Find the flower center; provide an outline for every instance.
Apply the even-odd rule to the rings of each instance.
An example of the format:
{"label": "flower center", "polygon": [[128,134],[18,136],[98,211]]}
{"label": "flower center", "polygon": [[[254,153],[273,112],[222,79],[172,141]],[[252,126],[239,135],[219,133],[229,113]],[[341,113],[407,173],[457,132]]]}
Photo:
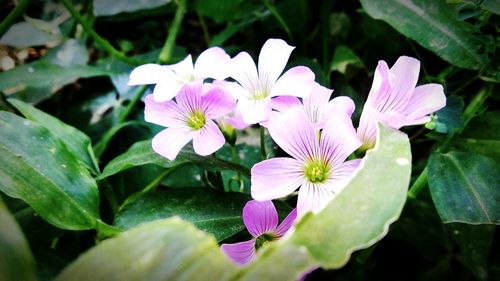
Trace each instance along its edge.
{"label": "flower center", "polygon": [[312,183],[321,183],[325,182],[328,178],[329,172],[328,166],[324,163],[320,161],[316,160],[313,160],[305,165],[304,172],[305,177]]}
{"label": "flower center", "polygon": [[257,90],[255,90],[251,98],[253,100],[261,100],[265,98],[269,95],[267,91]]}
{"label": "flower center", "polygon": [[255,247],[256,250],[260,249],[263,246],[268,244],[268,243],[277,239],[274,235],[266,233],[264,233],[256,238]]}
{"label": "flower center", "polygon": [[195,78],[194,74],[189,74],[185,76],[184,77],[185,82],[191,82],[195,80]]}
{"label": "flower center", "polygon": [[188,118],[186,122],[189,127],[195,130],[198,130],[202,128],[206,123],[206,118],[204,113],[200,111],[195,111],[193,112],[192,112],[190,117]]}

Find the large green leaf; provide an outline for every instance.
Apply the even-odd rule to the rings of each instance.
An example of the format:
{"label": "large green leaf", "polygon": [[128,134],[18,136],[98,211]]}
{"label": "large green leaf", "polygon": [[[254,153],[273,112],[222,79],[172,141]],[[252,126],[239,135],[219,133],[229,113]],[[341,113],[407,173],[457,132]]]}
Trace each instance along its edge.
{"label": "large green leaf", "polygon": [[69,280],[90,280],[94,281],[101,280],[189,280],[227,280],[230,273],[235,270],[235,266],[225,259],[219,249],[216,241],[201,231],[177,218],[166,219],[145,224],[125,232],[117,237],[104,241],[80,257],[63,271],[56,279],[60,281]]}
{"label": "large green leaf", "polygon": [[33,122],[7,112],[0,112],[0,156],[0,190],[12,197],[19,198],[25,201],[41,216],[50,223],[60,228],[76,230],[93,228],[99,215],[99,195],[96,183],[87,170],[75,157],[59,139],[54,136],[49,130]]}
{"label": "large green leaf", "polygon": [[496,159],[500,159],[500,111],[494,111],[485,113],[474,118],[460,135],[453,143],[456,148],[465,151],[478,153]]}
{"label": "large green leaf", "polygon": [[110,16],[125,12],[132,12],[149,9],[156,8],[164,5],[172,1],[170,0],[119,0],[115,1],[103,0],[93,0],[93,7],[94,15],[99,16]]}
{"label": "large green leaf", "polygon": [[105,178],[130,168],[148,164],[153,164],[167,168],[170,168],[185,163],[193,163],[205,169],[214,171],[227,170],[232,170],[237,171],[245,175],[249,176],[249,170],[242,166],[226,161],[220,160],[212,156],[200,156],[194,152],[191,146],[185,146],[180,152],[174,161],[171,161],[164,157],[158,154],[152,149],[151,140],[136,142],[131,148],[111,161],[105,168],[99,179]]}
{"label": "large green leaf", "polygon": [[500,168],[499,164],[490,158],[484,156],[471,153],[457,152],[452,152],[444,154],[437,152],[431,155],[428,164],[428,179],[430,191],[437,210],[441,218],[445,222],[461,222],[475,224],[487,223],[490,224],[500,224],[500,188]]}
{"label": "large green leaf", "polygon": [[141,223],[162,219],[178,215],[183,219],[192,223],[200,229],[212,234],[220,241],[244,229],[242,218],[242,209],[246,202],[250,200],[249,196],[239,193],[227,193],[219,192],[206,188],[201,188],[191,189],[179,189],[162,192],[158,192],[144,195],[124,207],[117,215],[113,225],[123,229],[129,229]]}
{"label": "large green leaf", "polygon": [[36,280],[35,267],[35,263],[27,242],[19,227],[1,200],[0,201],[0,271],[0,280],[6,281],[23,280]]}
{"label": "large green leaf", "polygon": [[7,100],[22,113],[26,118],[39,124],[46,128],[51,132],[53,136],[59,138],[76,157],[76,159],[80,161],[95,174],[99,174],[99,168],[96,162],[91,145],[91,141],[88,136],[75,128],[64,123],[58,119],[30,105],[18,100],[12,99]]}
{"label": "large green leaf", "polygon": [[369,15],[376,19],[380,19],[388,23],[398,31],[404,35],[414,40],[424,47],[432,51],[442,58],[450,63],[459,67],[471,69],[479,69],[485,65],[487,61],[487,55],[481,52],[486,44],[486,38],[480,32],[478,28],[468,23],[458,20],[452,6],[448,5],[442,0],[382,0],[378,1],[360,0],[364,8]]}

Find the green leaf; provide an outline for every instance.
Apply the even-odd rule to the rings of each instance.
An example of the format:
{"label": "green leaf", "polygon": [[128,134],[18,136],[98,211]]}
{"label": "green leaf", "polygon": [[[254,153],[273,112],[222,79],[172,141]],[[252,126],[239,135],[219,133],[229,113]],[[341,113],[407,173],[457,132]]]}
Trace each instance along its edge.
{"label": "green leaf", "polygon": [[462,68],[473,69],[479,69],[487,63],[487,55],[484,51],[484,47],[487,41],[485,36],[481,34],[478,28],[468,23],[458,20],[452,6],[447,5],[445,1],[425,0],[383,0],[379,1],[361,0],[363,7],[371,17],[385,21],[402,34],[414,40],[422,46],[437,54],[441,58],[454,65]]}
{"label": "green leaf", "polygon": [[430,123],[436,123],[432,125],[435,126],[434,130],[440,133],[447,133],[449,137],[454,134],[459,129],[463,128],[463,121],[461,116],[464,108],[464,103],[462,98],[457,96],[448,96],[446,102],[446,106],[437,112],[436,113],[437,120]]}
{"label": "green leaf", "polygon": [[81,41],[74,39],[68,39],[62,44],[51,50],[46,55],[42,57],[42,60],[49,63],[65,67],[65,66],[82,65],[86,65],[89,59],[89,55],[88,51],[85,46]]}
{"label": "green leaf", "polygon": [[75,157],[59,139],[54,136],[49,130],[33,122],[7,112],[0,112],[0,156],[0,190],[12,197],[22,199],[27,203],[42,217],[50,223],[60,228],[74,230],[90,229],[94,227],[99,216],[99,195],[96,183],[87,170]]}
{"label": "green leaf", "polygon": [[192,188],[188,189],[177,189],[163,192],[159,192],[143,195],[131,203],[126,205],[117,215],[114,222],[114,226],[124,229],[129,229],[137,225],[147,222],[177,216],[192,223],[200,229],[212,234],[219,241],[231,236],[244,229],[242,218],[242,210],[247,201],[251,200],[250,196],[239,193],[227,193],[219,192],[206,188]]}
{"label": "green leaf", "polygon": [[168,4],[172,0],[139,0],[141,1],[133,0],[118,0],[114,1],[102,0],[93,0],[93,11],[95,16],[110,16],[126,12],[134,12],[142,10],[151,9],[159,7]]}
{"label": "green leaf", "polygon": [[90,139],[87,135],[73,127],[66,124],[54,117],[30,105],[18,100],[12,99],[7,100],[28,119],[35,122],[49,130],[53,136],[58,138],[67,146],[68,150],[74,154],[75,158],[87,167],[91,171],[95,174],[99,174],[99,168],[93,153]]}
{"label": "green leaf", "polygon": [[164,157],[158,154],[152,149],[151,140],[136,142],[131,148],[111,161],[104,169],[104,170],[98,179],[102,179],[133,167],[149,164],[153,164],[167,168],[170,168],[185,163],[193,163],[202,168],[213,171],[230,170],[237,171],[249,177],[250,173],[248,169],[240,165],[218,159],[212,156],[201,156],[196,154],[189,145],[184,147],[180,152],[175,160],[171,161]]}
{"label": "green leaf", "polygon": [[346,46],[342,45],[336,48],[333,57],[332,62],[330,68],[331,71],[337,71],[345,75],[348,66],[363,67],[363,63],[359,57],[355,54],[353,50]]}
{"label": "green leaf", "polygon": [[6,281],[23,280],[36,280],[35,267],[35,263],[27,242],[21,230],[17,224],[14,218],[8,211],[4,204],[0,199],[0,271],[0,280]]}
{"label": "green leaf", "polygon": [[472,119],[465,129],[453,143],[456,148],[464,151],[477,153],[496,159],[500,159],[500,111],[495,111],[493,112],[487,112]]}
{"label": "green leaf", "polygon": [[194,0],[194,7],[198,13],[202,15],[207,16],[215,20],[216,22],[221,23],[227,21],[233,20],[238,18],[239,12],[242,8],[243,0],[224,1],[212,0]]}
{"label": "green leaf", "polygon": [[470,153],[458,152],[452,152],[444,154],[437,152],[431,155],[428,164],[428,170],[429,176],[428,181],[431,194],[437,210],[441,218],[445,222],[461,222],[475,224],[500,224],[500,188],[500,165],[490,158],[480,155]]}
{"label": "green leaf", "polygon": [[0,45],[6,45],[11,46],[17,48],[22,48],[34,46],[38,46],[56,43],[61,40],[61,36],[60,31],[58,27],[47,22],[43,22],[44,24],[52,26],[49,31],[45,28],[39,28],[33,24],[35,22],[27,22],[23,21],[12,25],[6,33],[1,37],[0,41]]}
{"label": "green leaf", "polygon": [[117,237],[104,241],[81,256],[64,270],[55,280],[61,281],[72,280],[156,280],[227,280],[229,274],[237,269],[219,251],[217,242],[211,237],[189,224],[182,221],[177,217],[145,224],[125,232]]}

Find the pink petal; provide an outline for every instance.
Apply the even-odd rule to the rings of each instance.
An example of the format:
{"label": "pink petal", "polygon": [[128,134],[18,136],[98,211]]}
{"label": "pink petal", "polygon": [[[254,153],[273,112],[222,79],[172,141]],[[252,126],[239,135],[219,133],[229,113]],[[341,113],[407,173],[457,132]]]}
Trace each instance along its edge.
{"label": "pink petal", "polygon": [[315,77],[314,73],[308,68],[304,66],[298,66],[290,69],[286,72],[278,79],[276,83],[272,88],[270,93],[271,97],[283,95],[295,96],[303,98],[309,96],[315,85],[314,81]]}
{"label": "pink petal", "polygon": [[255,255],[255,239],[250,240],[233,244],[221,244],[221,251],[229,258],[234,262],[240,265],[244,265],[251,261]]}
{"label": "pink petal", "polygon": [[202,83],[191,83],[185,85],[177,95],[176,98],[177,103],[183,112],[190,113],[196,111],[202,111]]}
{"label": "pink petal", "polygon": [[271,99],[271,105],[272,109],[283,112],[293,107],[300,107],[302,106],[302,102],[296,97],[292,96],[278,96]]}
{"label": "pink petal", "polygon": [[316,213],[322,210],[334,196],[336,194],[331,190],[329,189],[326,183],[320,184],[314,184],[306,181],[299,191],[297,202],[297,213],[298,217],[302,217],[305,213],[310,212]]}
{"label": "pink petal", "polygon": [[375,108],[382,107],[387,99],[391,90],[390,73],[389,67],[385,61],[379,61],[375,71],[372,86],[369,93],[365,106],[369,105]]}
{"label": "pink petal", "polygon": [[235,109],[236,102],[232,96],[223,89],[219,87],[214,87],[202,96],[202,107],[208,119],[214,119],[229,113]]}
{"label": "pink petal", "polygon": [[355,109],[355,105],[353,101],[350,97],[344,96],[340,96],[333,99],[329,102],[327,107],[326,114],[329,116],[341,112],[348,115],[350,118]]}
{"label": "pink petal", "polygon": [[200,155],[204,156],[209,155],[213,153],[222,147],[225,142],[224,136],[216,124],[212,120],[208,119],[204,127],[198,131],[198,133],[193,138],[193,147],[195,152]]}
{"label": "pink petal", "polygon": [[[260,89],[260,84],[259,79],[257,74],[257,70],[254,62],[249,54],[245,52],[241,52],[231,60],[231,77],[241,84],[242,87],[248,91],[251,92],[256,89]],[[246,96],[250,96],[249,92]]]}
{"label": "pink petal", "polygon": [[222,49],[218,47],[213,47],[206,50],[200,54],[195,63],[194,70],[196,74],[196,77],[207,78],[211,78],[219,80],[223,80],[229,76],[229,65],[231,60],[229,55]]}
{"label": "pink petal", "polygon": [[169,127],[181,127],[185,124],[183,120],[184,113],[182,112],[174,101],[158,102],[154,101],[153,95],[147,95],[144,100],[145,104],[145,108],[144,113],[145,121],[157,124],[162,126]]}
{"label": "pink petal", "polygon": [[193,63],[191,55],[187,55],[185,59],[175,64],[169,65],[168,67],[174,71],[177,75],[183,78],[187,76],[193,75],[194,77],[194,70]]}
{"label": "pink petal", "polygon": [[279,157],[265,160],[254,165],[251,170],[251,195],[256,200],[270,200],[280,198],[289,195],[299,187],[304,182],[303,171],[303,163],[293,158]]}
{"label": "pink petal", "polygon": [[164,80],[174,79],[175,75],[168,67],[156,64],[146,64],[137,67],[132,71],[130,75],[130,79],[127,85],[140,85],[155,84],[159,83]]}
{"label": "pink petal", "polygon": [[191,130],[188,128],[178,128],[172,127],[164,130],[158,133],[152,140],[152,146],[154,151],[159,154],[173,161],[176,157],[179,152],[193,137],[196,132]]}
{"label": "pink petal", "polygon": [[160,102],[171,100],[173,98],[180,92],[184,85],[183,83],[179,83],[176,79],[166,79],[156,84],[156,85],[154,89],[153,96],[155,101]]}
{"label": "pink petal", "polygon": [[[416,121],[421,118],[442,108],[446,105],[446,97],[444,93],[442,85],[438,84],[427,84],[420,86],[416,87],[412,96],[408,102],[408,104],[405,110],[407,117]],[[404,124],[407,125],[422,124],[417,122],[413,122],[410,124]]]}
{"label": "pink petal", "polygon": [[376,143],[377,129],[376,123],[383,119],[380,113],[372,106],[367,102],[364,107],[360,119],[359,126],[357,130],[358,135],[365,145],[372,146]]}
{"label": "pink petal", "polygon": [[227,118],[227,122],[237,129],[242,130],[250,126],[250,125],[245,123],[240,113],[236,111],[232,117]]}
{"label": "pink petal", "polygon": [[247,202],[243,209],[243,220],[246,227],[249,232],[252,236],[256,238],[261,235],[265,233],[269,233],[273,232],[276,228],[278,224],[278,215],[273,203],[269,200],[263,201],[250,200],[252,201]]}
{"label": "pink petal", "polygon": [[263,46],[259,55],[258,66],[258,72],[259,78],[263,83],[263,87],[270,88],[278,79],[278,78],[283,71],[288,61],[289,57],[291,53],[295,47],[290,46],[284,41],[280,39],[268,39]]}
{"label": "pink petal", "polygon": [[282,113],[276,113],[269,119],[268,128],[270,134],[273,140],[286,152],[293,157],[304,162],[305,161],[319,155],[319,144],[316,132],[311,122],[309,121],[300,108],[293,108]]}
{"label": "pink petal", "polygon": [[354,159],[356,160],[351,160],[340,164],[333,169],[326,184],[327,184],[330,190],[337,194],[345,187],[359,167],[361,163],[361,159]]}
{"label": "pink petal", "polygon": [[270,98],[267,98],[259,100],[251,100],[243,99],[238,101],[236,110],[240,112],[244,122],[247,124],[255,124],[267,120],[271,111]]}
{"label": "pink petal", "polygon": [[314,124],[316,129],[321,129],[324,125],[325,119],[325,115],[328,107],[331,94],[333,90],[327,88],[315,83],[315,86],[309,97],[303,99],[305,113],[309,120]]}
{"label": "pink petal", "polygon": [[293,225],[294,224],[297,217],[297,210],[295,207],[281,223],[276,230],[275,234],[279,236],[277,237],[281,237],[285,235],[285,234]]}

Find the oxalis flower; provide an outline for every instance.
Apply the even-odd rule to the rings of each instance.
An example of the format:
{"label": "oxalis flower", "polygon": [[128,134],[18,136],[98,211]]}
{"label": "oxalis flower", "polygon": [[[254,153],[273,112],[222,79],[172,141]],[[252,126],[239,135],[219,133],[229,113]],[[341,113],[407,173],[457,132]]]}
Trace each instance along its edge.
{"label": "oxalis flower", "polygon": [[251,240],[232,244],[221,244],[221,251],[233,261],[238,264],[243,265],[249,262],[254,258],[256,251],[266,244],[282,237],[292,226],[297,216],[296,209],[292,210],[289,214],[278,227],[278,215],[276,210],[272,201],[257,201],[253,200],[248,202],[247,202],[243,209],[243,220],[247,229],[253,238]]}
{"label": "oxalis flower", "polygon": [[182,147],[192,140],[194,150],[197,154],[205,156],[210,154],[216,151],[223,146],[225,140],[219,128],[213,120],[230,112],[235,107],[235,101],[229,94],[219,87],[209,87],[200,83],[197,83],[184,86],[176,97],[174,101],[156,102],[151,94],[145,97],[145,120],[168,128],[162,131],[155,136],[152,141],[152,146],[155,152],[171,160],[174,160]]}
{"label": "oxalis flower", "polygon": [[265,160],[254,165],[251,170],[251,194],[254,200],[269,200],[283,197],[290,194],[300,187],[298,195],[297,207],[298,217],[309,211],[318,212],[339,192],[343,189],[353,173],[360,164],[360,159],[344,162],[347,157],[359,147],[361,143],[352,125],[349,112],[338,113],[327,120],[322,131],[315,130],[314,126],[305,115],[303,111],[297,108],[292,108],[269,120],[268,127],[269,132],[274,141],[287,153],[292,157],[279,157]]}
{"label": "oxalis flower", "polygon": [[423,124],[430,121],[430,117],[428,115],[444,107],[446,103],[446,99],[443,88],[440,84],[427,84],[416,87],[420,68],[420,62],[416,59],[402,55],[390,69],[385,61],[379,61],[378,65],[375,71],[374,80],[362,113],[357,131],[364,143],[362,149],[365,150],[371,148],[375,145],[376,139],[376,122],[383,122],[392,128],[399,129],[404,126]]}
{"label": "oxalis flower", "polygon": [[234,97],[238,100],[237,109],[241,114],[244,122],[248,124],[253,124],[267,120],[271,110],[271,98],[282,95],[286,95],[302,97],[308,96],[314,84],[314,74],[309,68],[302,66],[293,67],[282,75],[284,69],[291,53],[294,48],[281,39],[269,39],[265,43],[260,52],[258,63],[258,71],[254,62],[249,54],[245,52],[240,53],[232,59],[230,76],[235,79],[238,83],[228,83],[227,87],[229,88]]}
{"label": "oxalis flower", "polygon": [[201,53],[197,59],[194,65],[190,54],[183,60],[177,64],[169,65],[148,64],[142,65],[134,69],[131,73],[128,85],[139,85],[156,84],[153,94],[154,100],[158,102],[170,100],[178,94],[184,85],[194,82],[202,82],[207,78],[222,80],[229,76],[228,69],[230,58],[223,49],[216,47],[212,47]]}

